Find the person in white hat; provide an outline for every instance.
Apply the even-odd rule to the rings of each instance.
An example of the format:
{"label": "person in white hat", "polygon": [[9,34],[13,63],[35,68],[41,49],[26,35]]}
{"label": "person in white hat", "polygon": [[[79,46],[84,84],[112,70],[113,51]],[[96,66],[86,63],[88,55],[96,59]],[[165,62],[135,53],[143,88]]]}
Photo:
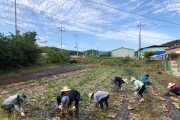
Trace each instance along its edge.
{"label": "person in white hat", "polygon": [[[79,104],[80,96],[80,92],[76,90],[70,89],[66,86],[65,85],[61,91],[61,95],[59,96],[57,96],[57,103],[60,110],[62,110],[64,108],[69,108],[72,104],[74,100],[75,102],[75,103],[73,107],[72,106],[72,111],[73,109],[76,113],[76,117],[78,115],[79,111]],[[62,93],[63,91],[63,95]]]}
{"label": "person in white hat", "polygon": [[113,79],[114,83],[118,85],[121,91],[122,89],[123,91],[122,84],[124,83],[128,83],[127,79],[123,79],[120,77],[116,75]]}
{"label": "person in white hat", "polygon": [[145,89],[146,89],[144,84],[139,80],[138,81],[135,77],[131,77],[131,82],[135,83],[134,84],[135,95],[136,93],[137,95],[140,99],[139,102],[144,102],[144,100],[143,95],[142,95]]}
{"label": "person in white hat", "polygon": [[108,107],[108,103],[109,93],[106,91],[99,91],[91,93],[88,94],[89,100],[89,102],[92,98],[94,100],[96,108],[98,106],[99,104],[102,110],[103,108],[103,103],[105,103],[106,107]]}
{"label": "person in white hat", "polygon": [[167,93],[168,95],[170,91],[171,92],[177,95],[178,96],[180,96],[180,86],[179,86],[175,83],[168,83],[168,87],[167,88],[169,89]]}
{"label": "person in white hat", "polygon": [[10,113],[14,112],[12,110],[14,109],[22,115],[20,116],[25,116],[24,109],[23,111],[22,106],[23,100],[24,102],[27,96],[23,93],[21,93],[19,94],[13,95],[7,98],[2,104],[2,108]]}

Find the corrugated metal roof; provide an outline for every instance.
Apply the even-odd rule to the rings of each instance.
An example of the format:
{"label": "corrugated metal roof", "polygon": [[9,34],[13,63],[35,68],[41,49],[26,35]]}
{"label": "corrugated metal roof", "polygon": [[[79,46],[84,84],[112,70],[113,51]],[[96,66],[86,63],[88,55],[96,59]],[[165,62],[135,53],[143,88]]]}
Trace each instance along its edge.
{"label": "corrugated metal roof", "polygon": [[166,46],[154,45],[150,46],[146,47],[140,49],[142,50],[147,48],[151,48],[160,47],[168,47]]}
{"label": "corrugated metal roof", "polygon": [[127,48],[123,47],[120,48],[118,48],[110,51],[114,51],[120,49],[124,49],[133,50],[134,52],[134,49]]}

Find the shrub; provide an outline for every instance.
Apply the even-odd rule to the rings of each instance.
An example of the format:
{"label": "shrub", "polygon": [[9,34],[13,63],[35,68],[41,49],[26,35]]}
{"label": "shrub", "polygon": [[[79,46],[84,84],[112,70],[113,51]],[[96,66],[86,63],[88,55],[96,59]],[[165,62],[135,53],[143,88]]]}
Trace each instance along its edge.
{"label": "shrub", "polygon": [[0,69],[5,69],[13,67],[14,68],[24,66],[28,66],[36,63],[40,53],[39,48],[36,43],[36,32],[26,32],[26,33],[14,35],[12,34],[8,36],[6,36],[2,34],[0,34]]}

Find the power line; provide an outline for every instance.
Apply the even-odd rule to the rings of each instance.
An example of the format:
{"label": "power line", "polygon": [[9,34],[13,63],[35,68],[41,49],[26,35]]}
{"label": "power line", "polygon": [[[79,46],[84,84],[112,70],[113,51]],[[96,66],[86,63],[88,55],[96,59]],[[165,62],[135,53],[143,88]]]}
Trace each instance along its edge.
{"label": "power line", "polygon": [[176,23],[169,21],[164,20],[151,17],[139,14],[135,13],[136,12],[131,12],[123,9],[117,8],[107,5],[100,3],[88,0],[84,0],[88,2],[89,2],[103,6],[113,9],[117,10],[131,14],[138,16],[140,16],[146,18],[155,20],[168,23],[178,25],[180,25],[179,23]]}
{"label": "power line", "polygon": [[[42,11],[42,10],[35,9],[31,7],[27,6],[23,4],[17,3],[18,4],[28,8],[36,11],[41,12],[48,15],[57,17],[65,19],[69,21],[71,21],[82,24],[97,28],[103,29],[106,30],[114,30],[112,29],[100,27],[93,25],[82,22],[68,18],[61,16],[52,14],[52,13]],[[171,39],[159,38],[148,36],[143,36],[143,37],[155,39],[168,40],[169,40]],[[126,32],[125,34],[136,35],[134,36],[138,36],[140,35],[136,34]],[[6,1],[13,2],[9,0],[8,0]],[[128,29],[123,29],[126,30]],[[88,1],[90,0],[86,0]]]}
{"label": "power line", "polygon": [[[22,28],[19,27],[21,26],[17,27],[17,31],[20,30],[24,31],[24,32],[28,31]],[[10,25],[15,27],[15,25],[11,23],[3,22],[3,24],[5,24]]]}
{"label": "power line", "polygon": [[[151,22],[149,23],[152,23],[154,25],[156,25],[156,26],[154,29],[158,28],[162,28],[167,27],[165,28],[170,28],[174,29],[174,27],[172,26],[159,25],[157,26],[157,24],[155,24]],[[75,13],[77,14],[81,11],[83,10],[81,9],[77,12]],[[14,13],[14,11],[9,9],[9,11]],[[114,28],[110,28],[109,30],[116,29]],[[73,3],[77,3],[77,1],[73,1]],[[126,27],[120,27],[124,29],[124,28],[128,28]],[[110,14],[116,14],[114,13],[110,12],[112,13]],[[176,28],[176,29],[180,29],[180,28]],[[91,6],[91,7],[95,8],[92,6]],[[18,14],[17,11],[16,14]],[[11,2],[13,1],[8,1]],[[92,14],[95,15],[97,14]],[[105,28],[100,28],[103,29]],[[105,12],[104,14],[106,14]],[[70,1],[71,0],[69,0],[69,1]],[[19,4],[19,3],[18,2],[18,4]],[[88,4],[88,6],[89,6],[89,5]],[[102,17],[102,19],[103,19],[103,18]],[[105,18],[104,17],[104,19],[105,19]],[[143,19],[143,21],[144,21],[144,20]],[[146,21],[145,20],[145,22],[146,22]],[[54,27],[54,26],[53,25],[53,27]],[[155,26],[153,26],[153,27],[154,27]]]}
{"label": "power line", "polygon": [[[162,26],[162,27],[168,27],[169,29],[170,27],[174,29],[174,27],[171,26],[162,26],[161,24],[160,26]],[[90,2],[90,0],[86,0],[91,3],[93,2],[94,4],[97,4],[97,3],[92,1]],[[73,3],[76,3],[76,4],[78,3],[77,1],[73,1]],[[93,8],[96,8],[94,6],[91,6],[91,8],[93,7]],[[176,26],[177,24],[180,25],[179,23],[175,23]],[[116,14],[111,12],[111,14]],[[160,22],[165,22],[164,20]],[[107,14],[105,11],[104,14]],[[93,14],[93,15],[96,15],[96,14]],[[167,22],[170,22],[170,21],[167,21]],[[70,2],[71,0],[69,0]],[[106,5],[105,7],[107,7]],[[156,18],[154,18],[155,20]],[[126,28],[125,26],[124,28]],[[105,19],[106,17],[104,18]],[[99,4],[98,4],[99,5]],[[117,8],[118,9],[118,8]],[[153,17],[152,17],[153,18]],[[103,19],[103,18],[102,18]],[[122,27],[121,27],[122,28]]]}

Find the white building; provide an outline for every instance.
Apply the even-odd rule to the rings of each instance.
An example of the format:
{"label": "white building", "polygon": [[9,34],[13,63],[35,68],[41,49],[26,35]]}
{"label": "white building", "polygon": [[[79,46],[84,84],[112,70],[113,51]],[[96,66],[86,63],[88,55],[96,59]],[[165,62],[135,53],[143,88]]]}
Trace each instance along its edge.
{"label": "white building", "polygon": [[134,50],[132,49],[122,47],[111,51],[111,56],[114,57],[129,57],[134,58]]}

